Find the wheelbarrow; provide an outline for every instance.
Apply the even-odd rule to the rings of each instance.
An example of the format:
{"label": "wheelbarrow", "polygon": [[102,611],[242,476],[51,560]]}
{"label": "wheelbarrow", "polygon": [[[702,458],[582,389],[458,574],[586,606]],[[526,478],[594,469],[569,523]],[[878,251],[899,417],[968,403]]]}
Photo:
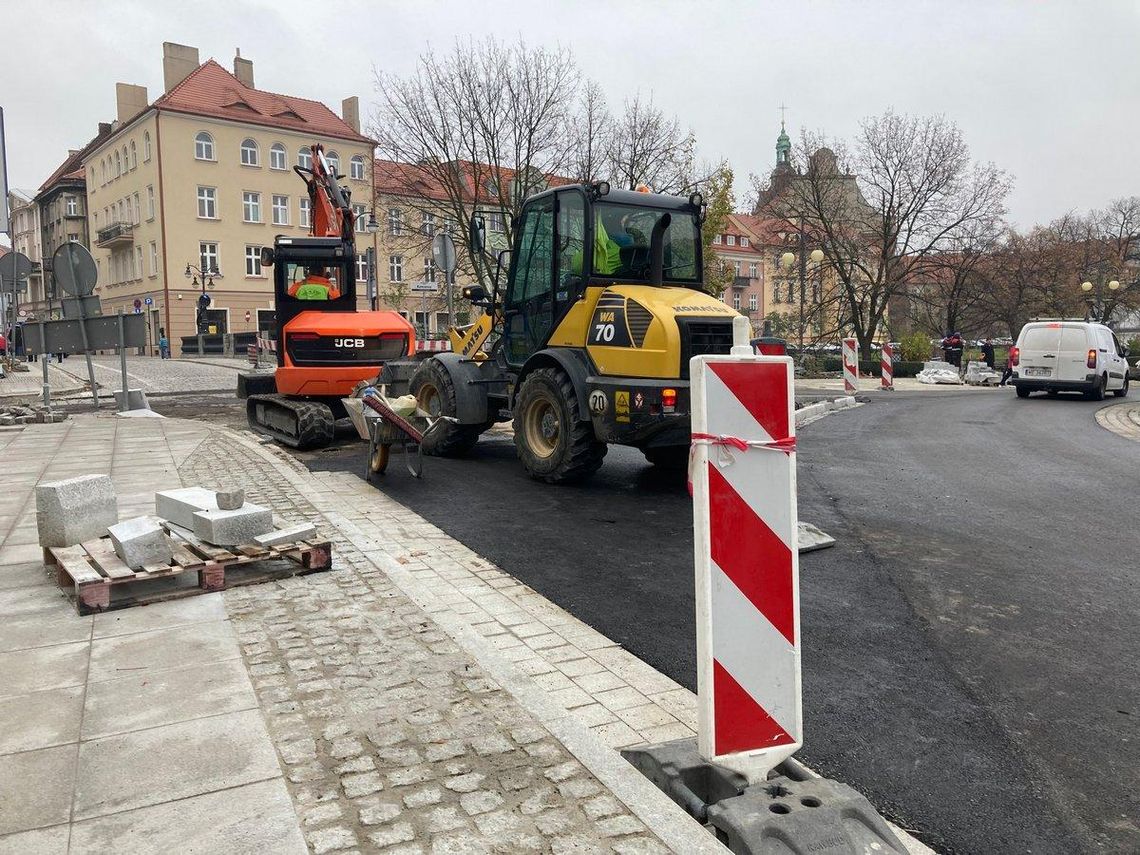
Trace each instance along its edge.
{"label": "wheelbarrow", "polygon": [[372,410],[376,416],[363,418],[367,432],[368,450],[365,468],[366,480],[371,481],[374,475],[384,474],[388,466],[391,447],[400,443],[403,447],[406,468],[413,477],[420,478],[423,472],[423,458],[422,445],[425,437],[444,422],[456,420],[449,417],[429,417],[419,410],[414,414],[406,416],[396,413],[382,396],[373,392],[367,392],[361,400],[363,406]]}

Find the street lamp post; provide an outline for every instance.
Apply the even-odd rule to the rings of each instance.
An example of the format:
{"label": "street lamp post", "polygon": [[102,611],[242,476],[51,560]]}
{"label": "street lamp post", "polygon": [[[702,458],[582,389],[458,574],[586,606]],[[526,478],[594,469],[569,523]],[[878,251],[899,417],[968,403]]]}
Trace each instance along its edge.
{"label": "street lamp post", "polygon": [[798,253],[786,252],[781,256],[781,266],[789,270],[798,260],[799,274],[799,294],[798,353],[801,364],[803,359],[805,325],[804,321],[806,281],[807,277],[807,262],[809,258],[813,264],[818,266],[824,259],[824,252],[818,248],[811,251],[810,255],[806,253],[806,237],[801,219],[798,237]]}
{"label": "street lamp post", "polygon": [[1083,293],[1086,306],[1085,322],[1093,320],[1094,310],[1098,322],[1105,322],[1106,307],[1104,299],[1104,289],[1113,295],[1120,287],[1120,281],[1113,279],[1104,284],[1103,288],[1095,286],[1091,281],[1085,281],[1081,283],[1080,288]]}
{"label": "street lamp post", "polygon": [[376,267],[376,253],[375,242],[379,227],[374,210],[372,210],[365,228],[368,234],[372,236],[373,242],[366,251],[367,267],[367,291],[370,310],[377,311],[378,303]]}
{"label": "street lamp post", "polygon": [[216,265],[211,265],[208,270],[204,270],[194,265],[187,263],[184,273],[185,278],[192,280],[192,287],[201,287],[201,293],[197,301],[198,305],[196,319],[197,333],[202,336],[208,332],[208,325],[205,313],[212,301],[210,296],[207,292],[207,287],[215,288],[214,276],[222,276]]}

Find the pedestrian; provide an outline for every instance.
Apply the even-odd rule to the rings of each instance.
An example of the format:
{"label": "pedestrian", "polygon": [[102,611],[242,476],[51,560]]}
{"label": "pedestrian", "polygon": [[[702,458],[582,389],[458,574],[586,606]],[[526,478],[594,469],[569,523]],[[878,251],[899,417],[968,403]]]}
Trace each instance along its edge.
{"label": "pedestrian", "polygon": [[994,349],[991,338],[987,337],[982,344],[981,351],[983,360],[988,368],[993,370],[995,366],[995,360]]}
{"label": "pedestrian", "polygon": [[946,335],[941,342],[945,361],[954,366],[960,368],[963,348],[963,342],[959,333],[955,331],[948,331]]}
{"label": "pedestrian", "polygon": [[166,335],[164,327],[159,327],[159,341],[160,359],[170,359],[170,354],[169,341]]}

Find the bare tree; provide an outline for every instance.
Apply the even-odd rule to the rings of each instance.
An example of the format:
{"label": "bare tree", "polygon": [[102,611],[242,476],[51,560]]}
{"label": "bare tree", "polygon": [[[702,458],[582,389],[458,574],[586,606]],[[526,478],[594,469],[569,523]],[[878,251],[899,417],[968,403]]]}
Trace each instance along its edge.
{"label": "bare tree", "polygon": [[[910,117],[889,112],[864,120],[848,156],[846,147],[825,148],[823,138],[803,133],[795,157],[799,170],[767,204],[774,213],[799,220],[825,253],[827,263],[834,269],[853,331],[865,359],[870,359],[870,348],[884,320],[890,300],[904,290],[907,283],[931,267],[935,254],[952,251],[956,237],[1000,220],[1011,181],[995,165],[972,163],[959,127],[941,117]],[[839,163],[850,163],[843,171]]]}
{"label": "bare tree", "polygon": [[563,49],[531,48],[522,42],[504,44],[491,37],[480,42],[457,42],[447,54],[425,53],[412,74],[404,78],[374,70],[379,105],[370,130],[385,157],[401,163],[415,165],[444,200],[422,200],[425,210],[436,212],[442,207],[457,224],[463,262],[478,280],[487,284],[494,260],[486,254],[473,253],[465,223],[476,210],[490,219],[494,249],[512,245],[514,222],[526,197],[545,186],[550,177],[564,172],[570,153],[565,131],[575,103],[580,74],[569,52]]}
{"label": "bare tree", "polygon": [[610,173],[608,155],[611,149],[611,137],[613,130],[613,121],[608,109],[604,93],[595,81],[587,81],[579,98],[579,108],[567,128],[567,137],[572,143],[570,162],[571,175],[583,183],[588,183],[608,177]]}
{"label": "bare tree", "polygon": [[689,190],[699,180],[695,176],[695,138],[692,132],[682,128],[677,117],[669,118],[655,105],[651,96],[646,99],[639,92],[625,102],[623,112],[613,121],[607,154],[611,182],[627,189],[635,189],[643,183],[660,193],[681,193]]}

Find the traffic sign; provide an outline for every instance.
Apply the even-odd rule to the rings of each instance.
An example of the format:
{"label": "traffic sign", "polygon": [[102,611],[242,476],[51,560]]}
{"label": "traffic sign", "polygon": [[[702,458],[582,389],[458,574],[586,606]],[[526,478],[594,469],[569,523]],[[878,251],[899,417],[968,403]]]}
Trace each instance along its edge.
{"label": "traffic sign", "polygon": [[23,318],[27,317],[28,313],[26,309],[22,308],[18,310],[18,316],[22,318]]}
{"label": "traffic sign", "polygon": [[142,303],[140,299],[136,298],[133,302],[133,306],[137,313],[141,309]]}
{"label": "traffic sign", "polygon": [[435,293],[438,291],[438,287],[435,282],[425,281],[411,283],[410,290],[414,292]]}
{"label": "traffic sign", "polygon": [[75,297],[91,295],[98,280],[98,269],[90,252],[80,244],[75,242],[68,242],[61,245],[54,253],[52,259],[52,269],[56,282],[66,294]]}
{"label": "traffic sign", "polygon": [[141,306],[135,306],[133,309],[133,313],[137,315],[142,314],[142,310]]}
{"label": "traffic sign", "polygon": [[148,296],[144,298],[144,301],[145,305],[149,306],[153,305],[153,301],[152,297]]}
{"label": "traffic sign", "polygon": [[432,251],[436,267],[443,271],[449,280],[457,266],[457,260],[454,242],[450,235],[445,232],[439,232],[434,238]]}
{"label": "traffic sign", "polygon": [[24,254],[20,252],[9,252],[0,258],[0,280],[5,290],[11,291],[14,283],[17,291],[27,290],[27,279],[33,269],[30,259]]}

